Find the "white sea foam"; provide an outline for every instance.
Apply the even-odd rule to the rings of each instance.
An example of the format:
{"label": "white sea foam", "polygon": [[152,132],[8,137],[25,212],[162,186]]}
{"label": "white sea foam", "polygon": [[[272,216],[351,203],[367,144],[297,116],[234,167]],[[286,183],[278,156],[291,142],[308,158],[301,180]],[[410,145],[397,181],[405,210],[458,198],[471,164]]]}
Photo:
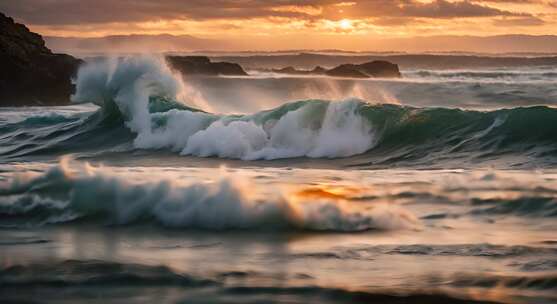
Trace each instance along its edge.
{"label": "white sea foam", "polygon": [[[39,206],[43,207],[37,212],[49,210],[50,214],[46,222],[61,222],[89,216],[102,216],[106,220],[115,224],[128,224],[140,221],[153,221],[163,226],[179,228],[197,228],[213,230],[232,229],[303,229],[327,231],[362,231],[372,229],[385,229],[414,228],[418,223],[414,216],[403,209],[395,206],[378,204],[364,207],[361,202],[351,204],[341,199],[303,199],[291,197],[277,190],[275,195],[267,195],[263,198],[257,198],[255,183],[240,175],[226,176],[213,183],[200,183],[178,184],[169,180],[157,180],[149,182],[135,183],[131,182],[124,176],[118,175],[104,168],[94,168],[85,163],[77,163],[64,159],[60,164],[41,174],[22,173],[0,187],[0,196],[18,198],[14,200],[3,199],[0,207],[2,211],[21,216],[33,213]],[[22,200],[33,203],[22,204]]]}
{"label": "white sea foam", "polygon": [[[145,57],[131,57],[112,61],[102,61],[89,64],[79,71],[77,81],[77,93],[72,99],[77,102],[93,102],[105,108],[115,106],[126,119],[129,129],[138,135],[133,143],[137,148],[150,149],[168,148],[184,155],[213,156],[251,160],[296,157],[346,157],[365,152],[373,146],[375,139],[371,124],[357,113],[359,102],[349,100],[322,104],[326,109],[320,112],[314,105],[308,104],[288,112],[275,121],[257,122],[254,116],[239,117],[221,116],[184,110],[174,110],[164,113],[149,113],[149,97],[155,96],[178,100],[182,85],[180,79],[176,78],[162,60]],[[153,119],[165,122],[162,124],[154,124]]]}
{"label": "white sea foam", "polygon": [[150,96],[157,96],[168,97],[176,99],[180,88],[180,82],[171,72],[161,59],[149,57],[134,57],[132,58],[102,60],[88,64],[79,70],[76,83],[76,93],[71,100],[75,102],[91,102],[103,107],[108,107],[115,103],[119,110],[128,120],[127,125],[135,133],[150,133],[151,125],[148,106]]}

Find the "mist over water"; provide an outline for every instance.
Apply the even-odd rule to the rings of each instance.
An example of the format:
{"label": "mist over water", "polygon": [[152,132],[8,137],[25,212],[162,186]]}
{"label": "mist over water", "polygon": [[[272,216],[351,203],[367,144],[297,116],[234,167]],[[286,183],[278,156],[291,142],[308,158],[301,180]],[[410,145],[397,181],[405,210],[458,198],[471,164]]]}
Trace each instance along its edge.
{"label": "mist over water", "polygon": [[91,61],[79,70],[71,107],[7,108],[0,113],[0,294],[8,300],[24,300],[21,289],[29,289],[28,299],[96,303],[85,295],[100,293],[116,302],[132,299],[139,301],[260,303],[265,301],[342,303],[365,302],[396,303],[555,303],[557,242],[555,238],[557,207],[557,110],[552,107],[557,99],[554,68],[440,71],[436,70],[403,70],[404,78],[361,80],[319,77],[286,77],[268,73],[242,77],[180,77],[168,68],[161,58],[144,56]]}
{"label": "mist over water", "polygon": [[463,108],[485,110],[523,106],[546,105],[555,106],[557,98],[557,93],[555,76],[557,71],[553,66],[541,69],[516,69],[440,71],[430,70],[402,70],[403,78],[399,80],[383,79],[367,79],[361,80],[314,76],[292,76],[276,74],[257,74],[253,77],[228,77],[188,80],[196,89],[203,98],[215,104],[215,108],[223,112],[234,113],[248,113],[278,106],[287,101],[311,99],[340,100],[351,98],[357,98],[372,103],[385,103],[424,107]]}

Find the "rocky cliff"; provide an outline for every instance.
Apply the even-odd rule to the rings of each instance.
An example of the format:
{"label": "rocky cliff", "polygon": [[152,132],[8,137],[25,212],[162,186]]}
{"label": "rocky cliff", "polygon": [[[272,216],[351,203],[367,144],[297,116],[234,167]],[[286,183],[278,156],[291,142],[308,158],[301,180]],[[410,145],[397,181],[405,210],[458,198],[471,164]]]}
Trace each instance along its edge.
{"label": "rocky cliff", "polygon": [[75,74],[81,61],[69,55],[52,53],[45,45],[43,38],[38,34],[32,32],[23,24],[15,23],[13,19],[0,13],[0,106],[50,105],[61,105],[69,103],[69,98],[73,91],[71,79]]}

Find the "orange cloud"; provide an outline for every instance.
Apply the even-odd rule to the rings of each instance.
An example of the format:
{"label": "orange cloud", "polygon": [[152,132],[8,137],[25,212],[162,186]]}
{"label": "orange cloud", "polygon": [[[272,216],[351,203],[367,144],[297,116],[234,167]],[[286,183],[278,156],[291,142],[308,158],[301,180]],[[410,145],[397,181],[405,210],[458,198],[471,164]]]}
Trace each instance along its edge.
{"label": "orange cloud", "polygon": [[467,35],[476,36],[513,34],[547,35],[555,34],[557,26],[557,1],[548,0],[348,0],[340,2],[332,0],[209,0],[167,0],[153,1],[147,0],[125,1],[101,0],[19,0],[0,2],[0,10],[27,24],[34,30],[44,35],[55,36],[97,37],[108,35],[149,34],[193,35],[200,38],[232,40],[249,48],[250,42],[260,47],[263,37],[273,37],[271,44],[276,48],[286,49],[299,44],[318,45],[321,40],[323,47],[350,48],[361,44],[360,40],[369,40],[383,38],[404,38],[445,35]]}

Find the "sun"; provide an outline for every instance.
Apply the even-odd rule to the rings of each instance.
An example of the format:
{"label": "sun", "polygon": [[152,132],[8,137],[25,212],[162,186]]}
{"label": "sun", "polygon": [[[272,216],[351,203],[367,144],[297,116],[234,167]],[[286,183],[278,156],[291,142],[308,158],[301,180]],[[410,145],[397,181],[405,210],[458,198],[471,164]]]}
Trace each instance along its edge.
{"label": "sun", "polygon": [[350,20],[346,19],[342,19],[339,23],[340,28],[347,30],[348,29],[352,28],[352,22]]}

